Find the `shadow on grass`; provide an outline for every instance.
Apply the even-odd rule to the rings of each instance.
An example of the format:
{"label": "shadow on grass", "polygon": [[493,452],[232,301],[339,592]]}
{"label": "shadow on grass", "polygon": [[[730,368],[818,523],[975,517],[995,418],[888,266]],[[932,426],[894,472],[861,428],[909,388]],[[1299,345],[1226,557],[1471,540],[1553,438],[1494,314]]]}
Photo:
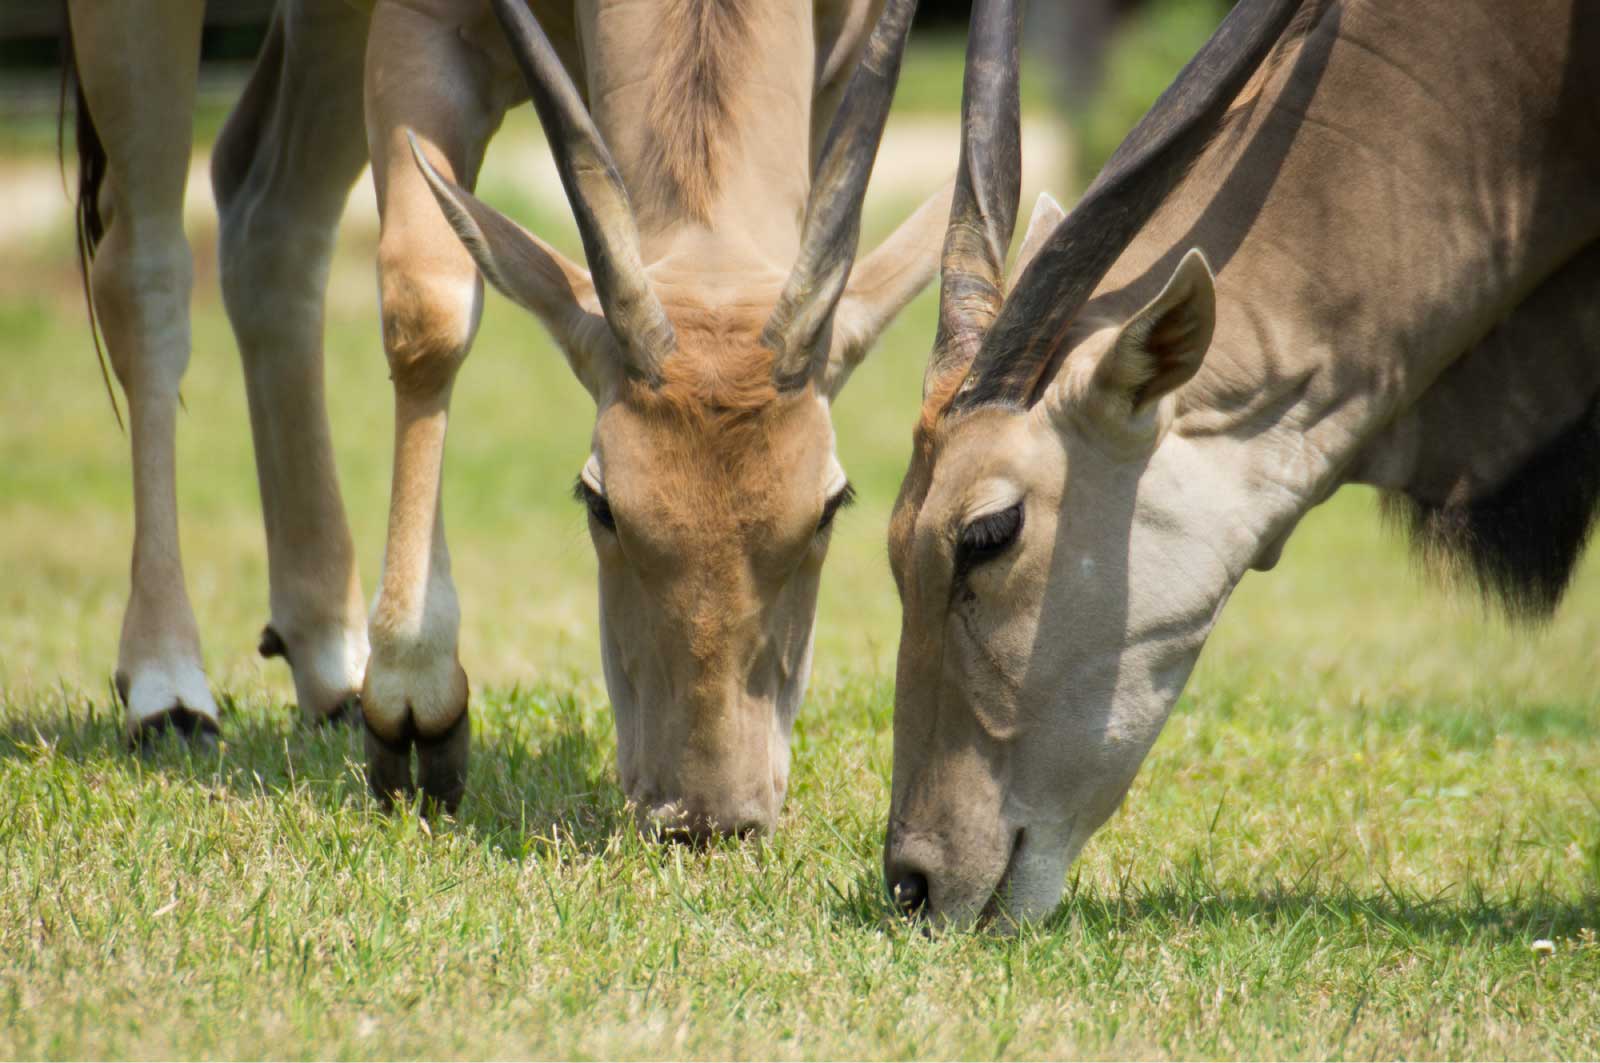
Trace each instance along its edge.
{"label": "shadow on grass", "polygon": [[1262,932],[1279,933],[1308,921],[1323,928],[1372,931],[1396,938],[1466,943],[1470,941],[1526,945],[1531,938],[1568,936],[1600,919],[1600,894],[1591,891],[1581,897],[1557,896],[1541,886],[1499,898],[1483,895],[1471,884],[1444,897],[1412,897],[1399,890],[1365,894],[1342,884],[1323,890],[1244,892],[1226,887],[1197,897],[1186,884],[1164,883],[1127,897],[1082,893],[1068,901],[1047,923],[1056,927],[1074,923],[1095,934],[1140,928],[1158,933],[1183,927],[1254,925]]}
{"label": "shadow on grass", "polygon": [[[1392,882],[1381,892],[1362,892],[1345,883],[1301,885],[1291,889],[1271,888],[1254,892],[1195,873],[1175,872],[1144,887],[1127,882],[1115,893],[1074,887],[1055,912],[1029,929],[1049,937],[1070,933],[1102,939],[1118,934],[1159,937],[1200,928],[1233,929],[1247,927],[1257,934],[1281,936],[1308,925],[1322,933],[1367,932],[1400,941],[1526,945],[1533,939],[1566,937],[1600,924],[1600,875],[1581,896],[1557,895],[1544,885],[1514,886],[1508,896],[1493,897],[1472,881],[1430,899],[1411,894]],[[830,912],[837,923],[872,929],[895,929],[906,924],[891,908],[883,882],[874,869],[863,869],[843,892],[838,890]]]}
{"label": "shadow on grass", "polygon": [[[360,726],[305,727],[292,707],[239,704],[225,696],[221,700],[223,742],[219,753],[197,752],[179,737],[163,737],[141,752],[131,751],[124,736],[120,709],[107,702],[53,698],[54,705],[18,711],[14,703],[0,713],[0,762],[58,758],[124,778],[132,786],[146,773],[155,772],[247,800],[299,794],[330,813],[348,805],[381,816],[365,782],[363,738]],[[515,690],[475,705],[471,766],[467,794],[456,823],[488,847],[515,861],[550,848],[575,855],[600,851],[632,822],[611,768],[613,741],[593,715],[582,712],[572,695],[531,695]]]}

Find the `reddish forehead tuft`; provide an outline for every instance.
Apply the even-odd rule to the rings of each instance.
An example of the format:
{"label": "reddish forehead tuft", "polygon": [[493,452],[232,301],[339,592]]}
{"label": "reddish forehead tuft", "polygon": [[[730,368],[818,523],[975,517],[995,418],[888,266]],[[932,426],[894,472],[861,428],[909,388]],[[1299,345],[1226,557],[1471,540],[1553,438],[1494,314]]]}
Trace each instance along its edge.
{"label": "reddish forehead tuft", "polygon": [[661,382],[655,387],[632,383],[624,401],[628,408],[651,424],[659,440],[672,439],[672,448],[694,456],[694,460],[725,468],[748,467],[751,462],[772,458],[785,436],[803,430],[800,423],[813,406],[811,388],[781,393],[773,383],[774,353],[760,342],[761,318],[736,311],[676,307],[672,312],[679,348],[663,362]]}
{"label": "reddish forehead tuft", "polygon": [[654,389],[635,384],[627,398],[628,406],[666,428],[684,431],[730,449],[735,454],[760,447],[761,439],[789,419],[799,400],[810,392],[780,393],[773,381],[775,354],[760,341],[767,312],[744,306],[705,306],[680,304],[669,307],[677,338],[677,349],[663,363],[661,381]]}

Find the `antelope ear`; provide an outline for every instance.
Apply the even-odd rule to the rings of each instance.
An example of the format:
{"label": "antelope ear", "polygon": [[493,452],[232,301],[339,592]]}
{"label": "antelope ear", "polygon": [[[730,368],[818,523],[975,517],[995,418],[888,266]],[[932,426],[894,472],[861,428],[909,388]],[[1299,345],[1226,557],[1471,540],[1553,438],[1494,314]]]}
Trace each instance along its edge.
{"label": "antelope ear", "polygon": [[1040,194],[1033,209],[1011,273],[1011,283],[1008,287],[1012,287],[1031,263],[1048,238],[1065,218],[1067,214],[1054,198],[1046,192]]}
{"label": "antelope ear", "polygon": [[588,271],[439,173],[428,158],[414,133],[405,131],[414,159],[447,221],[487,281],[508,298],[536,316],[561,347],[578,378],[592,394],[598,394],[609,361],[615,361],[614,342],[602,313]]}
{"label": "antelope ear", "polygon": [[1111,407],[1133,417],[1188,381],[1197,372],[1210,345],[1215,325],[1215,292],[1213,275],[1203,254],[1196,248],[1186,253],[1162,292],[1122,326],[1113,342],[1093,370],[1092,386],[1101,398],[1110,400]]}
{"label": "antelope ear", "polygon": [[898,313],[927,286],[938,271],[954,188],[953,176],[873,251],[857,261],[835,314],[829,360],[823,383],[824,391],[830,400],[836,397],[850,376]]}

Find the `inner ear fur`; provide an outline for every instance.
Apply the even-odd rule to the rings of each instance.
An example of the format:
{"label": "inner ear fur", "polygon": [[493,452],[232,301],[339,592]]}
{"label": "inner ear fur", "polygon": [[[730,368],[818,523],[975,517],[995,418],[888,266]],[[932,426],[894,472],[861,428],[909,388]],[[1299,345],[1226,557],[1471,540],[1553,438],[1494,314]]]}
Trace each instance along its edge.
{"label": "inner ear fur", "polygon": [[837,397],[849,377],[902,309],[929,284],[938,270],[954,186],[953,176],[926,200],[875,249],[857,260],[834,316],[829,362],[824,373],[823,391],[831,400]]}
{"label": "inner ear fur", "polygon": [[1132,415],[1139,414],[1192,378],[1202,363],[1213,336],[1216,311],[1214,277],[1202,252],[1193,248],[1184,255],[1162,292],[1125,322],[1094,372],[1094,387]]}

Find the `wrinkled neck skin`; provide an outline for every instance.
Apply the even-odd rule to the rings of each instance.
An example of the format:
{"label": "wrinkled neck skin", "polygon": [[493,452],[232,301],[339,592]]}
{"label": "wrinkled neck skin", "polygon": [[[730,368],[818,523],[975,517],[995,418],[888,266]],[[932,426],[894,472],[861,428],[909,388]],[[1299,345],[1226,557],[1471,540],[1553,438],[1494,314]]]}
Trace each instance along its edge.
{"label": "wrinkled neck skin", "polygon": [[[1587,89],[1600,28],[1569,4],[1538,2],[1523,10],[1473,9],[1438,0],[1430,3],[1329,5],[1307,37],[1273,66],[1241,132],[1226,134],[1191,180],[1179,208],[1160,220],[1159,241],[1204,247],[1218,270],[1218,327],[1212,350],[1196,379],[1180,394],[1172,435],[1206,449],[1252,499],[1246,520],[1280,542],[1300,516],[1344,482],[1368,482],[1365,471],[1391,444],[1394,425],[1416,412],[1436,383],[1538,287],[1600,235],[1600,206],[1595,205],[1600,142]],[[1270,550],[1252,563],[1269,568],[1277,554]]]}
{"label": "wrinkled neck skin", "polygon": [[[1049,586],[1023,666],[989,686],[989,715],[1014,714],[1014,735],[978,733],[965,743],[993,780],[1004,811],[999,829],[944,810],[930,846],[969,843],[986,853],[985,881],[1004,879],[1000,898],[1014,915],[1041,917],[1059,902],[1065,868],[1121,799],[1180,694],[1217,616],[1245,571],[1271,568],[1300,518],[1346,482],[1406,486],[1415,458],[1414,422],[1436,382],[1524,298],[1600,235],[1599,144],[1589,92],[1600,35],[1579,5],[1538,2],[1527,8],[1421,0],[1409,3],[1325,4],[1308,34],[1269,63],[1242,96],[1232,121],[1116,266],[1081,318],[1064,377],[1106,331],[1156,295],[1184,251],[1199,246],[1217,273],[1217,331],[1199,373],[1157,410],[1155,436],[1125,438],[1048,399],[1026,413],[1029,438],[1060,440],[1031,459],[1062,487],[1055,541],[1047,552]],[[916,809],[919,779],[899,779],[902,737],[897,728],[895,818]],[[976,915],[982,896],[954,900],[944,916],[957,924]],[[1028,838],[1002,873],[1014,835],[1025,825]],[[961,697],[957,682],[935,697]]]}

